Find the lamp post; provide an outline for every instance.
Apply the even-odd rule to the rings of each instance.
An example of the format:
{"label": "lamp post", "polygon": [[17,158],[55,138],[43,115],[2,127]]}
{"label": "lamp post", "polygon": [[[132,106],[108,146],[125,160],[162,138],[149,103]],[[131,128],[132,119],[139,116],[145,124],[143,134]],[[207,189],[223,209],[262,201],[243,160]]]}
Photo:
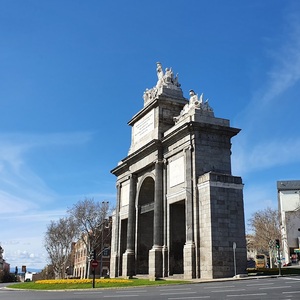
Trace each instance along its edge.
{"label": "lamp post", "polygon": [[107,221],[106,217],[107,211],[106,207],[110,204],[109,203],[108,201],[104,201],[102,202],[103,212],[103,216],[101,232],[101,239],[100,260],[100,278],[102,277],[103,271],[103,261],[104,243],[104,237],[103,237],[105,225]]}
{"label": "lamp post", "polygon": [[235,256],[236,252],[235,254],[236,248],[236,242],[233,242],[233,249],[234,263],[234,270],[235,278],[237,274],[236,269],[236,254]]}

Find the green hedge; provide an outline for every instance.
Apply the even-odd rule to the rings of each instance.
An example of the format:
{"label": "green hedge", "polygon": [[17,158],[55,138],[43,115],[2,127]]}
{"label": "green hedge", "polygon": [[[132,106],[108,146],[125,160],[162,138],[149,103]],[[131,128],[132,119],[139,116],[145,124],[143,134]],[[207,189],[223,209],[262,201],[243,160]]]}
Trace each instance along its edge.
{"label": "green hedge", "polygon": [[[258,269],[250,268],[247,270],[249,276],[253,275],[257,276],[258,275],[278,275],[279,273],[279,269],[277,268],[262,268]],[[281,268],[281,274],[283,275],[287,275],[300,274],[300,268],[289,268],[283,267],[285,268]]]}

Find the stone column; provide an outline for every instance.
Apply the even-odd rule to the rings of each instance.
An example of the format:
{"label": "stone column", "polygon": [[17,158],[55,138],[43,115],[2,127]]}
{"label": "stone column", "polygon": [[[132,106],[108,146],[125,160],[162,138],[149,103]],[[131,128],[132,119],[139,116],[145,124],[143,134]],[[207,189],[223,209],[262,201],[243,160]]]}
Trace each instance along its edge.
{"label": "stone column", "polygon": [[113,278],[118,277],[119,273],[119,269],[120,245],[119,246],[120,240],[120,236],[119,232],[120,224],[119,214],[120,208],[120,200],[121,202],[120,195],[120,190],[121,188],[119,183],[117,186],[117,206],[115,215],[113,217],[113,226],[111,242],[111,248],[110,269],[110,277]]}
{"label": "stone column", "polygon": [[163,169],[163,244],[162,253],[163,265],[162,276],[164,277],[168,277],[169,271],[169,257],[168,248],[167,243],[168,245],[167,238],[167,227],[168,229],[167,222],[168,219],[167,214],[167,205],[168,205],[166,197],[167,191],[167,160],[164,160]]}
{"label": "stone column", "polygon": [[135,209],[136,187],[136,176],[132,173],[130,177],[129,200],[128,213],[127,236],[127,248],[123,256],[122,273],[122,277],[127,278],[131,278],[134,274],[135,276],[135,253],[134,249],[135,233]]}
{"label": "stone column", "polygon": [[186,203],[185,207],[186,211],[186,242],[184,246],[183,256],[184,262],[184,279],[190,279],[195,278],[196,274],[195,248],[194,237],[194,233],[193,222],[194,218],[193,211],[193,196],[192,167],[192,146],[185,150],[186,179]]}
{"label": "stone column", "polygon": [[160,159],[155,164],[155,183],[154,216],[154,229],[153,246],[149,253],[149,279],[154,280],[157,278],[162,277],[162,258],[163,228],[163,221],[162,219],[163,213],[163,163]]}

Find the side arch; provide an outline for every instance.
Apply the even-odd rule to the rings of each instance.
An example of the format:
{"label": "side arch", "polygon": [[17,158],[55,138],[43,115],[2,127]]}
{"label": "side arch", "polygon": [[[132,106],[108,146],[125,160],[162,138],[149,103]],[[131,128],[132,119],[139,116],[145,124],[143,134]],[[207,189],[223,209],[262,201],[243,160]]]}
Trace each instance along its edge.
{"label": "side arch", "polygon": [[152,175],[148,174],[150,175],[144,177],[142,181],[138,191],[137,200],[137,228],[136,267],[136,274],[149,274],[149,251],[153,245],[153,230],[154,208],[155,181]]}

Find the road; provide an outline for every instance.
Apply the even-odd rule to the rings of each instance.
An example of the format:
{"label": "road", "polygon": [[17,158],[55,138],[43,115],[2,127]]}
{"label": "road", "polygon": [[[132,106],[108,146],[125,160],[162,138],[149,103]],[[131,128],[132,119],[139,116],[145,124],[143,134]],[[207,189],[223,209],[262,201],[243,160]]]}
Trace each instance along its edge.
{"label": "road", "polygon": [[204,299],[219,300],[223,299],[230,300],[238,300],[242,299],[249,300],[262,299],[283,300],[293,300],[300,299],[300,276],[290,276],[292,277],[265,278],[253,279],[247,280],[217,281],[205,283],[197,283],[181,285],[129,288],[111,289],[96,289],[72,291],[24,291],[7,289],[0,285],[0,299],[3,300],[83,300],[106,299],[146,299],[169,300],[183,300]]}

